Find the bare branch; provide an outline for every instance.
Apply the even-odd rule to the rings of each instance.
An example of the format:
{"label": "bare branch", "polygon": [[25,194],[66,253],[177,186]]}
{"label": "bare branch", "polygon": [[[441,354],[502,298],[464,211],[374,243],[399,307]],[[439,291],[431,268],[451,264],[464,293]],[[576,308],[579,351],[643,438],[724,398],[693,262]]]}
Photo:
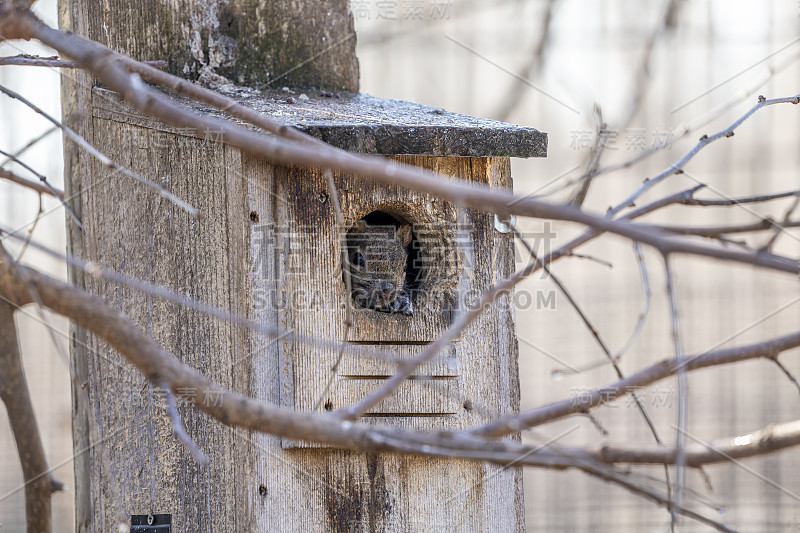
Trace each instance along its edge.
{"label": "bare branch", "polygon": [[28,531],[45,532],[51,531],[51,495],[55,492],[63,490],[63,485],[53,477],[47,463],[22,366],[13,314],[14,309],[10,304],[0,301],[0,377],[0,397],[5,405],[13,432],[19,456],[25,485],[25,511]]}
{"label": "bare branch", "polygon": [[765,218],[758,222],[747,224],[710,227],[672,226],[652,226],[661,230],[679,234],[690,235],[713,238],[719,237],[725,235],[739,233],[748,233],[773,229],[800,227],[800,220],[786,220],[780,223],[770,218]]}
{"label": "bare branch", "polygon": [[800,195],[800,189],[796,190],[778,193],[759,195],[755,195],[738,198],[704,199],[688,198],[679,203],[692,206],[733,206],[741,204],[760,203]]}
{"label": "bare branch", "polygon": [[[15,156],[0,149],[0,155],[3,155],[7,157],[9,161],[12,161],[30,172],[40,180],[40,183],[50,190],[51,195],[57,198],[79,228],[82,228],[82,223],[74,212],[69,206],[61,193],[50,184],[46,177],[38,172],[30,166],[20,160]],[[2,86],[0,86],[0,91],[2,90]]]}
{"label": "bare branch", "polygon": [[[62,68],[82,68],[81,64],[75,61],[61,60],[56,56],[44,57],[27,54],[19,54],[15,56],[0,57],[0,66],[6,65],[27,66],[38,66]],[[154,67],[165,67],[168,62],[161,60],[154,61],[144,61],[141,63]]]}
{"label": "bare branch", "polygon": [[170,418],[175,435],[180,439],[189,450],[196,461],[202,465],[207,465],[209,461],[208,457],[192,439],[186,431],[179,414],[177,408],[173,393],[169,386],[165,383],[160,388],[165,392],[166,405],[166,409]]}
{"label": "bare branch", "polygon": [[[677,514],[682,502],[685,485],[686,465],[685,447],[686,443],[686,429],[688,425],[688,384],[686,374],[687,370],[685,365],[677,364],[677,383],[678,395],[676,447],[677,451],[675,464],[677,472],[674,499],[670,506],[673,528],[677,523]],[[676,364],[683,359],[684,350],[682,342],[678,304],[678,298],[674,275],[670,262],[669,256],[665,254],[663,258],[664,262],[670,315],[671,330],[673,343],[674,357]]]}
{"label": "bare branch", "polygon": [[[25,145],[11,155],[15,158],[18,158],[23,154],[30,148],[42,140],[50,134],[56,131],[58,131],[58,127],[51,127],[29,141]],[[0,167],[2,167],[9,163],[13,159],[10,157],[1,163],[0,162]]]}
{"label": "bare branch", "polygon": [[24,178],[4,169],[0,168],[0,178],[8,180],[22,186],[33,190],[40,194],[45,194],[57,198],[60,196],[62,199],[64,192],[48,184],[50,183],[45,184]]}
{"label": "bare branch", "polygon": [[577,191],[573,195],[569,203],[575,207],[580,208],[583,204],[587,195],[595,174],[599,166],[600,160],[605,150],[607,141],[607,124],[603,121],[602,110],[596,102],[593,108],[596,124],[596,134],[595,143],[591,151],[585,172],[577,181],[580,185]]}
{"label": "bare branch", "polygon": [[623,123],[623,128],[627,128],[640,109],[646,94],[646,89],[650,76],[652,59],[654,55],[655,46],[661,37],[673,31],[677,25],[678,18],[682,0],[668,0],[663,14],[656,27],[649,35],[644,44],[639,63],[635,71],[635,78],[631,98],[631,104],[626,118]]}
{"label": "bare branch", "polygon": [[645,192],[671,175],[682,173],[685,165],[704,148],[719,139],[732,137],[736,129],[751,116],[759,110],[767,106],[785,103],[800,104],[800,94],[790,97],[770,99],[759,96],[758,103],[726,128],[712,135],[703,135],[695,146],[686,153],[682,158],[654,177],[646,179],[644,183],[625,200],[609,211],[609,216],[614,214],[634,204],[637,199]]}
{"label": "bare branch", "polygon": [[[408,165],[402,165],[379,158],[354,156],[346,152],[317,144],[294,143],[281,139],[265,137],[224,121],[195,115],[172,103],[134,79],[119,66],[110,52],[76,36],[50,28],[29,14],[17,20],[24,36],[36,38],[85,64],[112,89],[118,92],[139,109],[178,127],[194,128],[199,131],[221,133],[224,142],[283,164],[300,164],[338,170],[386,184],[397,184],[431,194],[461,205],[492,211],[502,215],[512,214],[577,222],[599,230],[618,234],[655,247],[664,253],[679,253],[699,255],[760,266],[793,273],[800,273],[800,262],[771,254],[755,254],[687,242],[650,229],[646,230],[628,222],[590,214],[570,206],[556,205],[529,198],[521,199],[506,191],[439,176]],[[764,100],[730,128],[737,126],[758,109],[767,105],[800,102],[800,95],[792,97]],[[709,143],[705,140],[696,150]]]}
{"label": "bare branch", "polygon": [[631,492],[669,508],[674,508],[677,513],[709,526],[719,531],[729,533],[736,533],[736,531],[715,520],[712,520],[700,514],[690,510],[682,506],[673,505],[669,496],[663,496],[651,488],[635,483],[628,478],[631,476],[626,476],[614,470],[599,468],[585,465],[580,468],[586,473],[617,484],[625,488]]}
{"label": "bare branch", "polygon": [[[704,445],[698,444],[687,444],[684,448],[685,464],[689,467],[729,462],[731,458],[738,459],[760,456],[800,445],[800,420],[778,424],[771,424],[763,428],[746,434],[716,439]],[[639,445],[635,447],[629,446],[605,445],[589,453],[599,460],[611,464],[619,463],[632,464],[676,464],[679,450],[675,447],[654,446],[650,447]]]}
{"label": "bare branch", "polygon": [[0,85],[0,91],[8,96],[21,102],[62,130],[66,136],[103,164],[108,167],[148,186],[156,191],[162,196],[195,217],[201,216],[196,209],[173,194],[161,185],[145,178],[133,171],[113,161],[97,149],[77,133],[54,118],[32,103],[21,95],[12,90]]}
{"label": "bare branch", "polygon": [[[539,35],[534,44],[533,48],[528,55],[527,61],[516,78],[531,79],[541,72],[545,59],[545,51],[550,43],[551,31],[551,26],[556,5],[559,0],[548,0],[541,18],[539,28]],[[522,99],[523,95],[527,93],[528,86],[522,83],[513,82],[506,94],[501,100],[501,108],[493,114],[499,119],[497,120],[506,121]]]}
{"label": "bare branch", "polygon": [[523,429],[533,427],[574,414],[579,413],[615,399],[638,387],[646,386],[676,374],[679,368],[684,368],[687,372],[704,368],[760,358],[772,359],[783,352],[800,346],[800,331],[791,334],[774,338],[758,343],[711,351],[691,356],[683,357],[679,360],[665,359],[608,386],[596,389],[581,396],[580,403],[570,399],[559,401],[516,414],[503,416],[485,425],[470,431],[471,434],[494,437],[517,432]]}
{"label": "bare branch", "polygon": [[43,206],[42,196],[40,193],[38,196],[38,206],[37,213],[32,224],[31,223],[21,249],[17,257],[17,261],[21,260],[30,244],[34,232],[38,224],[42,217],[44,211]]}
{"label": "bare branch", "polygon": [[768,65],[767,74],[747,89],[742,91],[728,101],[723,102],[703,116],[682,127],[680,132],[674,135],[670,134],[670,138],[665,143],[654,146],[642,152],[636,156],[624,162],[603,167],[596,172],[596,176],[611,173],[621,169],[629,168],[656,153],[669,148],[678,141],[699,129],[730,110],[735,104],[744,101],[751,96],[777,73],[794,64],[800,57],[800,52],[791,55],[787,60],[775,65]]}
{"label": "bare branch", "polygon": [[800,383],[797,379],[779,360],[777,356],[773,358],[773,361],[784,374],[796,388],[800,391]]}
{"label": "bare branch", "polygon": [[800,205],[800,192],[795,196],[794,200],[785,213],[782,222],[778,223],[776,222],[773,226],[773,233],[770,238],[760,249],[762,251],[771,249],[771,248],[780,235],[784,232],[784,228],[791,224],[800,224],[800,221],[791,221],[791,217]]}
{"label": "bare branch", "polygon": [[636,241],[633,246],[639,268],[642,291],[642,306],[633,331],[626,342],[614,355],[614,360],[618,360],[629,350],[641,333],[644,327],[649,312],[652,293],[651,292],[650,284],[647,267],[643,254],[641,245]]}

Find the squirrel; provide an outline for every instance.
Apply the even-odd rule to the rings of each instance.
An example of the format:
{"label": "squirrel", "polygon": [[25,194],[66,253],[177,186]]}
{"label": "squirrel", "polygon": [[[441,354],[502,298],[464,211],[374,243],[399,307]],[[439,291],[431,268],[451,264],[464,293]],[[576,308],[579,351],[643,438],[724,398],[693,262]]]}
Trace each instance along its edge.
{"label": "squirrel", "polygon": [[402,224],[398,227],[391,225],[370,225],[363,219],[357,221],[347,234],[348,267],[351,275],[352,285],[352,296],[358,305],[381,312],[413,315],[413,304],[405,287],[408,246],[412,238],[411,224]]}

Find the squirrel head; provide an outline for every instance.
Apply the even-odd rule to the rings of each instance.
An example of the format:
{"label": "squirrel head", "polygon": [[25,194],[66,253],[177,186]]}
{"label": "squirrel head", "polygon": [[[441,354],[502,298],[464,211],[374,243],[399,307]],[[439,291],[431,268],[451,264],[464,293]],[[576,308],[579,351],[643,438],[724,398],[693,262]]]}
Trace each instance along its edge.
{"label": "squirrel head", "polygon": [[411,224],[403,224],[398,227],[391,225],[370,225],[359,219],[347,233],[348,265],[351,274],[353,297],[360,306],[384,312],[408,314],[413,314],[411,302],[405,291],[407,249],[412,239]]}

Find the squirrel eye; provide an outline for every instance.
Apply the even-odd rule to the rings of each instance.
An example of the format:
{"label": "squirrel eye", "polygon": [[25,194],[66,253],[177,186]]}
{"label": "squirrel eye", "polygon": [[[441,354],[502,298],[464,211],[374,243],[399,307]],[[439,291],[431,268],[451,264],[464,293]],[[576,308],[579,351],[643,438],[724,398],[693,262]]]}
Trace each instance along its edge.
{"label": "squirrel eye", "polygon": [[363,268],[365,265],[365,263],[363,255],[359,252],[354,252],[351,258],[352,265],[353,264],[359,267],[359,268]]}

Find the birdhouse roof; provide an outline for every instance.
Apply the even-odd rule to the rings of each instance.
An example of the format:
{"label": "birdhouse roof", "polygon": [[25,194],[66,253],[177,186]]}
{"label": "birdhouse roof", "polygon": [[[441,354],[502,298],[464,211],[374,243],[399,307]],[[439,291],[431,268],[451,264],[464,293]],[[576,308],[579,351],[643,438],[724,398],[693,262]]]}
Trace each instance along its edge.
{"label": "birdhouse roof", "polygon": [[[547,134],[536,129],[447,111],[438,108],[401,100],[381,98],[362,93],[334,93],[323,91],[292,91],[287,89],[266,92],[249,89],[237,89],[226,92],[226,96],[282,124],[295,127],[314,137],[339,148],[355,153],[383,155],[417,155],[485,157],[545,157],[547,150]],[[95,89],[95,116],[113,113],[118,121],[120,111],[127,106],[115,98],[110,98],[117,103],[111,108],[109,98],[114,93],[101,89]],[[201,112],[219,116],[221,112],[185,98],[172,96],[172,98]],[[128,107],[126,121],[131,121],[137,113]]]}
{"label": "birdhouse roof", "polygon": [[399,154],[445,156],[477,156],[541,157],[547,154],[547,134],[531,128],[446,111],[442,109],[402,100],[381,98],[362,93],[303,92],[299,94],[284,91],[267,95],[245,96],[241,102],[286,124],[291,125],[323,141],[351,152],[387,155]]}

